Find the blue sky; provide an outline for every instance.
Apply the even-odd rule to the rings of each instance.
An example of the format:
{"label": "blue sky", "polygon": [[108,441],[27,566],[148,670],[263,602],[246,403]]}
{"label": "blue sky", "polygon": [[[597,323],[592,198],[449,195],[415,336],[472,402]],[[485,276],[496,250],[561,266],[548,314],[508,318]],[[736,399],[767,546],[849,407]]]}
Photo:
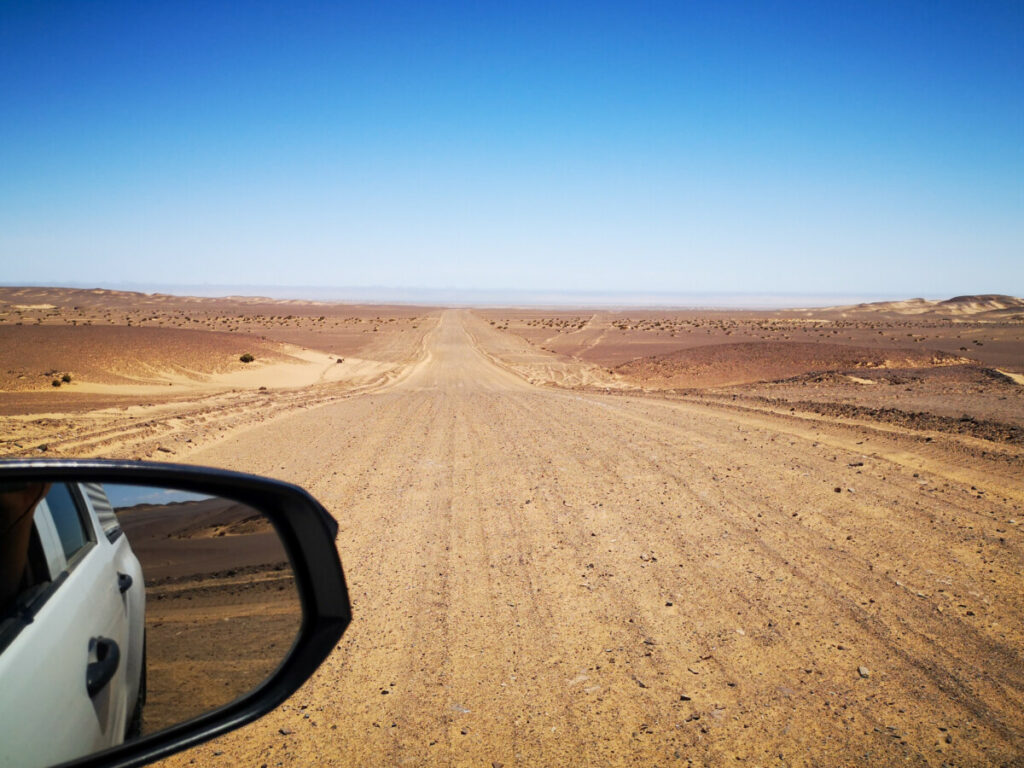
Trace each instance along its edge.
{"label": "blue sky", "polygon": [[0,283],[162,285],[383,286],[477,290],[629,291],[946,296],[965,292],[1024,292],[1024,3],[928,2],[690,3],[219,3],[7,2],[0,4]]}

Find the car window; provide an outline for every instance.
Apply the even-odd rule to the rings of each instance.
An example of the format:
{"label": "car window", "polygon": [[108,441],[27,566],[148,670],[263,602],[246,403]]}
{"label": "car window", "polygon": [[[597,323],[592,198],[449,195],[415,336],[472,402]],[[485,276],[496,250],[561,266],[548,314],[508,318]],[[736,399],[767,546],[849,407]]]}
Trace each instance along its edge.
{"label": "car window", "polygon": [[70,561],[74,554],[81,550],[89,540],[84,524],[79,506],[68,486],[62,483],[53,485],[47,495],[46,500],[66,558]]}

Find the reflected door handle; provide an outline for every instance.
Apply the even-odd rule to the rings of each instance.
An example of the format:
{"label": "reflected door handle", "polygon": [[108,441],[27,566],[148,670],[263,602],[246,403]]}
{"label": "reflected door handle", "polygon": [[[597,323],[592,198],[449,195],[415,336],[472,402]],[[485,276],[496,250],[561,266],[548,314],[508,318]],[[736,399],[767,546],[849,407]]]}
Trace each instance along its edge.
{"label": "reflected door handle", "polygon": [[86,682],[88,695],[93,698],[105,687],[114,676],[119,666],[120,654],[118,645],[114,640],[97,636],[90,640],[89,654],[91,658],[94,654],[96,660],[88,663],[86,673]]}
{"label": "reflected door handle", "polygon": [[128,574],[118,572],[118,588],[120,593],[123,594],[132,586],[133,582],[132,577]]}

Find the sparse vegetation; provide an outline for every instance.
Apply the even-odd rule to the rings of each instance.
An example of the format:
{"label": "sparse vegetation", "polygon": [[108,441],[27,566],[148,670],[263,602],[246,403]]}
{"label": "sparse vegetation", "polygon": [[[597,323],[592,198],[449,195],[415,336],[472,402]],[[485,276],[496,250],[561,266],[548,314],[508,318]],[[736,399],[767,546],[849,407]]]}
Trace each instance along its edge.
{"label": "sparse vegetation", "polygon": [[249,363],[254,361],[255,359],[253,355],[249,353],[245,353],[239,357],[241,362],[245,363]]}

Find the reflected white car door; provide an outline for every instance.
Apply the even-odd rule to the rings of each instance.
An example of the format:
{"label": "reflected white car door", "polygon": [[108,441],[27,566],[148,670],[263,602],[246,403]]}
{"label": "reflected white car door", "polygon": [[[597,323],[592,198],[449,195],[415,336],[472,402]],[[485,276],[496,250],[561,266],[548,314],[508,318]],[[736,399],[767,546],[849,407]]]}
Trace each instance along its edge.
{"label": "reflected white car door", "polygon": [[[0,765],[51,765],[122,742],[128,706],[124,682],[126,667],[123,657],[129,642],[125,605],[118,587],[118,575],[107,549],[98,545],[96,531],[78,496],[65,486],[55,484],[35,513],[36,529],[51,579],[24,613],[27,622],[0,652],[0,678],[5,682],[0,693]],[[86,679],[91,676],[93,684],[91,693]]]}

